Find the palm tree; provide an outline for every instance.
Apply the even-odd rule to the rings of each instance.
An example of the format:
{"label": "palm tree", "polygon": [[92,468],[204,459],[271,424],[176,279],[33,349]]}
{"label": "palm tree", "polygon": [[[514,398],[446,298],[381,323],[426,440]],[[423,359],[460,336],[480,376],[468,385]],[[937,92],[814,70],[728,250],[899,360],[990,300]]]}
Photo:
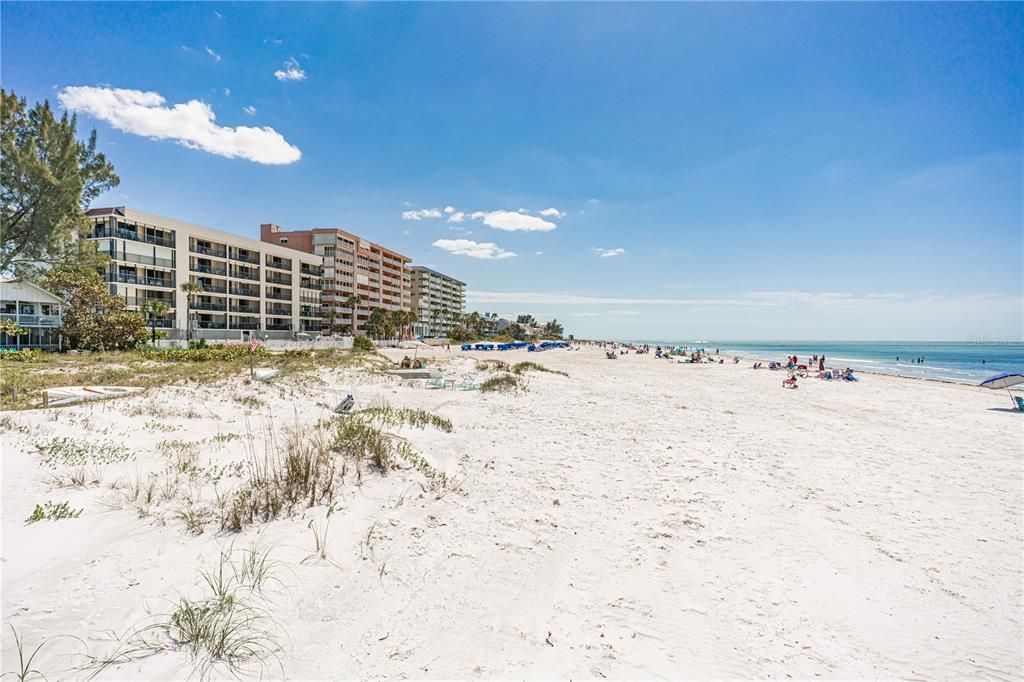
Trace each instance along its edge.
{"label": "palm tree", "polygon": [[357,310],[362,299],[357,293],[349,296],[346,300],[347,305],[352,308],[352,332],[354,336],[357,329]]}
{"label": "palm tree", "polygon": [[195,296],[203,293],[203,289],[202,285],[196,282],[188,281],[190,282],[183,282],[180,286],[181,291],[185,293],[187,298],[187,304],[188,310],[186,318],[186,335],[187,341],[191,342],[191,337],[192,327],[191,323],[192,309],[192,303]]}
{"label": "palm tree", "polygon": [[159,299],[150,299],[144,307],[144,311],[149,314],[152,332],[152,342],[155,346],[156,340],[156,320],[170,309],[166,302]]}
{"label": "palm tree", "polygon": [[328,323],[327,328],[328,332],[327,336],[332,336],[334,329],[335,325],[335,321],[337,314],[332,304],[325,315],[325,317]]}

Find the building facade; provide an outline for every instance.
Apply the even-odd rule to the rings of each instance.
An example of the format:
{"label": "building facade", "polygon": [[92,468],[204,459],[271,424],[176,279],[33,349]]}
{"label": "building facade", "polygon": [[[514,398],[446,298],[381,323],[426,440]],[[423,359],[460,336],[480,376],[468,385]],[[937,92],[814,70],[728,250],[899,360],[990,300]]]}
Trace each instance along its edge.
{"label": "building facade", "polygon": [[[371,311],[375,308],[390,310],[412,310],[411,287],[408,257],[339,229],[284,230],[275,224],[262,224],[261,229],[261,240],[276,247],[312,254],[323,260],[323,325],[345,325],[354,333],[363,333]],[[352,296],[359,296],[359,302],[354,308],[348,303]]]}
{"label": "building facade", "polygon": [[61,299],[36,285],[21,279],[0,281],[0,319],[9,320],[25,330],[24,334],[14,336],[0,331],[0,348],[5,349],[38,348],[46,350],[61,350],[61,340],[59,329],[61,325],[62,305]]}
{"label": "building facade", "polygon": [[[111,257],[104,275],[112,293],[124,299],[130,310],[143,311],[150,300],[162,301],[169,309],[156,322],[172,338],[185,338],[190,327],[192,338],[241,339],[253,333],[259,338],[289,339],[321,334],[321,300],[323,259],[311,253],[299,253],[291,249],[123,207],[91,209],[88,214],[93,223],[89,237],[97,242],[99,251]],[[190,298],[180,287],[183,282],[198,284],[203,290]]]}
{"label": "building facade", "polygon": [[419,321],[413,328],[417,336],[438,337],[447,336],[450,330],[464,313],[466,284],[449,276],[422,266],[410,266],[412,309],[417,315]]}

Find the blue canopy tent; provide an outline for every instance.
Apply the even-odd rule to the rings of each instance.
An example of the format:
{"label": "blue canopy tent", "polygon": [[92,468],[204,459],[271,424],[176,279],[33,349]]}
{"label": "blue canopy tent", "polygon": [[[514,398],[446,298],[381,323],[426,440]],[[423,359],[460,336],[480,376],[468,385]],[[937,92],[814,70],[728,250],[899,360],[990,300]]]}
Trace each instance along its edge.
{"label": "blue canopy tent", "polygon": [[1019,400],[1010,393],[1009,388],[1016,385],[1024,384],[1024,375],[1017,373],[1003,373],[990,377],[982,382],[979,386],[995,390],[1002,389],[1006,389],[1016,407],[1024,412],[1024,399]]}

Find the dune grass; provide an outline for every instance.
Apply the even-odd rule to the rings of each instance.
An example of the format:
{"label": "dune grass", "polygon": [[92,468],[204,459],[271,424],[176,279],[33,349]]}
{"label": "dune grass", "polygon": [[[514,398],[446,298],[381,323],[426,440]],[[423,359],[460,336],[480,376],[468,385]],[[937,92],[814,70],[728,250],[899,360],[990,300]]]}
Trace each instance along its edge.
{"label": "dune grass", "polygon": [[[248,353],[235,350],[242,344],[234,344],[226,352],[213,345],[203,349],[123,351],[77,355],[54,353],[38,353],[25,360],[4,359],[7,353],[0,355],[0,410],[30,409],[42,407],[42,389],[64,386],[103,385],[120,385],[146,388],[188,383],[207,384],[234,376],[248,377]],[[261,351],[258,362],[280,369],[283,375],[303,373],[320,368],[355,367],[378,368],[391,365],[385,357],[375,352],[334,349],[317,350],[291,350],[278,353]]]}
{"label": "dune grass", "polygon": [[528,371],[532,371],[555,374],[567,377],[569,376],[566,372],[558,370],[553,370],[535,362],[525,361],[517,363],[511,368],[511,372],[517,375],[521,375]]}
{"label": "dune grass", "polygon": [[480,387],[480,391],[485,393],[489,392],[508,393],[513,393],[526,390],[526,384],[519,376],[508,373],[504,373],[490,378],[481,383]]}

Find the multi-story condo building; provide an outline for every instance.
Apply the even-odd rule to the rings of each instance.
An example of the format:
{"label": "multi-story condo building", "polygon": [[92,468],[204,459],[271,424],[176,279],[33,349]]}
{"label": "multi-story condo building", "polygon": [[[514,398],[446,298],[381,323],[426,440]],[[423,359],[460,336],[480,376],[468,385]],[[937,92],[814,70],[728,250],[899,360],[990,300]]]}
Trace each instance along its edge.
{"label": "multi-story condo building", "polygon": [[11,335],[0,331],[0,349],[38,348],[49,350],[61,350],[61,338],[60,334],[62,302],[60,298],[32,283],[22,279],[0,280],[0,318],[11,321],[24,330],[25,334]]}
{"label": "multi-story condo building", "polygon": [[[111,258],[104,275],[113,293],[123,298],[131,310],[143,310],[150,300],[163,301],[169,308],[156,325],[166,330],[170,338],[184,338],[190,326],[194,338],[241,339],[249,333],[261,338],[293,338],[321,333],[322,258],[283,247],[127,208],[96,208],[87,212],[93,224],[89,237],[97,241],[99,250]],[[180,287],[185,281],[198,284],[203,290],[190,298]]]}
{"label": "multi-story condo building", "polygon": [[273,224],[262,224],[261,229],[261,241],[275,246],[313,254],[323,259],[323,294],[321,298],[326,324],[353,326],[353,309],[349,304],[350,297],[358,296],[360,300],[355,309],[355,333],[363,332],[371,311],[375,308],[390,310],[411,310],[411,285],[408,265],[411,259],[386,248],[339,229],[315,229],[286,231]]}
{"label": "multi-story condo building", "polygon": [[465,302],[465,283],[423,266],[410,266],[412,286],[411,290],[412,308],[417,314],[419,322],[413,327],[416,335],[433,337],[446,336],[464,312]]}

